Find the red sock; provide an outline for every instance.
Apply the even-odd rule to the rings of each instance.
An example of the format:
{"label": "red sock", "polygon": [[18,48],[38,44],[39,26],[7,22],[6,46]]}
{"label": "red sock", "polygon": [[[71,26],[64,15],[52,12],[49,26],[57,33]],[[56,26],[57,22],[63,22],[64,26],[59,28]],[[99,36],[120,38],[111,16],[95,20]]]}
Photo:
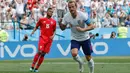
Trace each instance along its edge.
{"label": "red sock", "polygon": [[42,63],[44,59],[43,55],[42,57],[41,55],[37,64],[36,69],[38,69]]}
{"label": "red sock", "polygon": [[32,65],[33,69],[35,65],[38,60],[38,59],[40,55],[37,53],[36,52],[36,56],[35,54]]}

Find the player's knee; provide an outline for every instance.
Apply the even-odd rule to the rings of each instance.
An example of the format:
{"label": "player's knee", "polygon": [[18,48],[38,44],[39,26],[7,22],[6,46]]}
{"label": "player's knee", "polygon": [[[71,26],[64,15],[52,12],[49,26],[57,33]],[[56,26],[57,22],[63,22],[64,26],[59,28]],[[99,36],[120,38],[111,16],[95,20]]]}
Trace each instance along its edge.
{"label": "player's knee", "polygon": [[90,56],[92,55],[86,55],[86,58],[88,62],[92,57]]}
{"label": "player's knee", "polygon": [[72,52],[72,56],[74,57],[77,56],[78,53],[74,52]]}
{"label": "player's knee", "polygon": [[42,51],[38,51],[38,54],[41,55],[42,53]]}
{"label": "player's knee", "polygon": [[78,49],[73,49],[72,48],[71,53],[73,57],[77,56],[78,52]]}
{"label": "player's knee", "polygon": [[45,53],[40,54],[44,57],[46,53]]}

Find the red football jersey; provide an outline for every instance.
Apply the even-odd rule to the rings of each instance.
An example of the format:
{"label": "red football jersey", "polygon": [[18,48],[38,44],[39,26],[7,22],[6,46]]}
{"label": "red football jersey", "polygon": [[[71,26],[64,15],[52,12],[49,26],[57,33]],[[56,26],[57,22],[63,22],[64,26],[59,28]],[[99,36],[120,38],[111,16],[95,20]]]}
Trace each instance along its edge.
{"label": "red football jersey", "polygon": [[40,18],[36,25],[38,28],[40,25],[40,37],[41,37],[45,40],[50,40],[50,37],[53,36],[54,32],[56,29],[56,22],[53,18],[47,19],[49,18]]}

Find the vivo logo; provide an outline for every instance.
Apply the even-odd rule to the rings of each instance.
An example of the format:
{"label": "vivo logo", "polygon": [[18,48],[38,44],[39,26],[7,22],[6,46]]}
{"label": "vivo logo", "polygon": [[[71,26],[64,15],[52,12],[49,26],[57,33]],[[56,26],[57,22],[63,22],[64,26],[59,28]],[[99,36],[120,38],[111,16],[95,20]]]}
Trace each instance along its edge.
{"label": "vivo logo", "polygon": [[[5,53],[6,51],[8,55],[12,58],[16,57],[19,52],[20,52],[20,54],[24,57],[33,57],[35,55],[37,48],[32,44],[28,44],[20,45],[18,44],[15,49],[14,51],[10,51],[12,50],[6,45],[3,44],[5,43],[0,43],[0,58],[4,58],[5,57]],[[25,51],[23,50],[27,49],[29,48],[33,50],[31,53],[25,53]]]}
{"label": "vivo logo", "polygon": [[[29,57],[27,58],[32,57],[33,57],[37,51],[37,47],[33,44],[23,44],[25,45],[18,44],[12,48],[14,49],[13,52],[9,46],[4,44],[5,43],[0,43],[0,58],[4,58],[6,53],[7,54],[8,54],[10,58],[16,58],[17,55],[19,55],[23,57]],[[105,55],[107,52],[108,54],[109,46],[106,42],[94,42],[96,43],[92,43],[93,49],[94,54],[101,55]],[[60,55],[67,56],[71,51],[70,46],[71,48],[71,44],[68,45],[67,48],[64,48],[62,45],[61,47],[61,43],[57,43],[53,45],[55,46],[51,48],[56,48],[60,51],[56,51],[62,53],[58,55]],[[99,50],[96,48],[100,46],[101,48],[101,46],[104,47],[102,50]],[[24,51],[26,50],[30,51],[31,49],[31,51],[32,52],[28,53]],[[130,43],[128,40],[127,44],[130,48]],[[83,54],[82,48],[80,48],[81,53]]]}
{"label": "vivo logo", "polygon": [[[103,42],[94,42],[96,43],[92,43],[93,51],[95,54],[100,55],[106,54],[108,51],[108,47],[107,43]],[[65,49],[59,44],[57,44],[57,47],[63,56],[67,56],[69,54],[71,45],[70,43],[67,48],[64,48],[67,50],[63,50]],[[104,50],[98,51],[97,48],[99,46],[103,46],[104,48]],[[80,50],[83,55],[83,51],[81,47]]]}
{"label": "vivo logo", "polygon": [[[108,47],[107,43],[103,42],[94,42],[96,43],[92,44],[93,48],[93,52],[96,54],[101,55],[102,54],[106,54],[107,53],[109,48]],[[104,50],[98,51],[97,48],[99,46],[103,46],[104,48]]]}

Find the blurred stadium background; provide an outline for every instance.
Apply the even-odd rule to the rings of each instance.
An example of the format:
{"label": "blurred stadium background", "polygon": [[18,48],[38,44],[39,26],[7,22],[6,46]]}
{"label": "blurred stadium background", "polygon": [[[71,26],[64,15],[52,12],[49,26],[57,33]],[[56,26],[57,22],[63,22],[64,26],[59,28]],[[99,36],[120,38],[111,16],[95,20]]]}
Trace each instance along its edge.
{"label": "blurred stadium background", "polygon": [[[7,42],[0,42],[0,73],[30,73],[29,70],[30,65],[32,61],[32,59],[35,54],[37,50],[37,45],[39,34],[40,34],[38,29],[33,36],[29,36],[36,23],[40,17],[45,17],[46,15],[46,11],[48,7],[52,7],[54,8],[54,12],[53,17],[58,22],[58,18],[62,18],[65,13],[68,12],[67,3],[68,0],[0,0],[0,29],[5,30],[9,33],[9,38]],[[77,8],[82,11],[88,13],[91,19],[92,24],[96,25],[95,29],[89,32],[89,33],[91,37],[93,48],[93,54],[92,54],[95,61],[95,73],[130,73],[130,69],[129,71],[130,65],[130,27],[130,0],[76,0],[78,6]],[[70,51],[70,29],[68,25],[68,27],[65,31],[61,31],[57,23],[57,28],[55,38],[54,36],[54,41],[50,52],[46,57],[46,58],[39,71],[39,73],[78,73],[78,64],[71,58]],[[85,72],[83,73],[88,73],[87,63],[84,58],[83,56],[82,50],[80,50],[79,55],[84,59],[85,63]],[[119,34],[123,34],[123,38],[121,35]]]}

